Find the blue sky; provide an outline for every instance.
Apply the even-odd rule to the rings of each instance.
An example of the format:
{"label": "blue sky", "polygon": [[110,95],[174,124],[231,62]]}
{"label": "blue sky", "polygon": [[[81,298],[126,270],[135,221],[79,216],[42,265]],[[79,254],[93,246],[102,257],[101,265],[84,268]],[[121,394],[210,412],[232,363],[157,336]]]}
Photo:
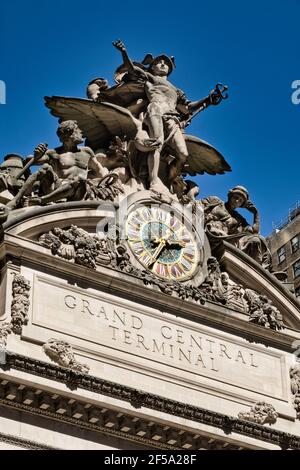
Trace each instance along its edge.
{"label": "blue sky", "polygon": [[223,154],[232,167],[232,173],[222,176],[205,176],[197,178],[202,196],[217,195],[224,198],[229,188],[240,183],[249,189],[251,198],[260,210],[262,218],[262,231],[265,235],[271,231],[273,222],[285,216],[290,206],[300,199],[299,181],[300,165],[300,107],[291,103],[291,82],[300,79],[299,54],[299,32],[300,2],[296,0],[256,0],[241,2],[236,0],[194,1],[151,1],[145,2],[134,0],[113,2],[73,0],[2,0],[0,10],[0,34],[1,44],[0,79],[7,83],[7,105],[0,105],[0,159],[8,153],[16,152],[24,156],[30,154],[39,142],[47,142],[51,148],[57,145],[56,130],[57,121],[43,105],[43,95],[85,96],[86,85],[93,77],[107,77],[112,85],[113,70],[120,64],[120,56],[110,43],[115,39],[123,39],[133,59],[140,60],[148,51],[154,54],[165,53],[175,56],[177,67],[170,79],[193,100],[205,96],[219,80],[230,87],[230,98],[218,107],[208,109],[195,119],[187,132],[210,142]]}

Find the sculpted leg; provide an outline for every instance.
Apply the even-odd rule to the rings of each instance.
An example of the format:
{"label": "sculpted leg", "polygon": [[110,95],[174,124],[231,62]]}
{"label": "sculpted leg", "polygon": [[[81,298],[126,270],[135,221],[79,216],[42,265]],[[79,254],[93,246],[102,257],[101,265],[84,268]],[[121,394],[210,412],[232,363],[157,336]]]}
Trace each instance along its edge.
{"label": "sculpted leg", "polygon": [[151,187],[160,183],[161,183],[161,181],[158,176],[160,161],[160,149],[157,149],[149,155],[148,160],[149,177],[150,185]]}
{"label": "sculpted leg", "polygon": [[38,182],[42,185],[46,185],[50,186],[54,183],[55,179],[55,175],[51,166],[46,164],[27,179],[23,186],[13,200],[8,203],[7,206],[8,210],[13,210],[19,207],[24,196],[27,196],[31,194],[35,186]]}
{"label": "sculpted leg", "polygon": [[187,148],[181,129],[178,128],[173,137],[170,144],[175,151],[175,160],[171,163],[170,167],[169,176],[169,181],[170,187],[173,182],[183,171],[186,163],[188,159],[188,152]]}
{"label": "sculpted leg", "polygon": [[147,110],[147,123],[149,130],[149,134],[150,138],[155,139],[158,145],[162,145],[164,141],[164,132],[163,117],[162,119],[163,113],[161,107],[158,103],[150,103]]}
{"label": "sculpted leg", "polygon": [[140,151],[144,152],[148,152],[152,150],[160,150],[164,142],[164,135],[163,112],[160,104],[156,103],[150,103],[147,109],[147,114],[145,120],[146,125],[147,123],[149,137],[142,139],[138,139],[137,143],[137,147]]}
{"label": "sculpted leg", "polygon": [[79,201],[84,197],[85,189],[85,184],[83,180],[77,179],[79,180],[74,180],[62,185],[58,188],[45,196],[42,196],[40,199],[41,204],[47,204],[51,202],[56,202],[62,199],[71,199]]}

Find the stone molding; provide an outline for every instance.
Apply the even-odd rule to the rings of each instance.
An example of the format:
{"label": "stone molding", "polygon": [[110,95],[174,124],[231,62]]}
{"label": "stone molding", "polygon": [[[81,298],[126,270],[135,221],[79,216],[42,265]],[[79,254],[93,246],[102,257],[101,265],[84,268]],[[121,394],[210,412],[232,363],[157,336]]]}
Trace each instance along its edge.
{"label": "stone molding", "polygon": [[0,367],[7,369],[12,368],[43,377],[52,380],[63,383],[73,389],[78,387],[128,402],[137,408],[144,407],[222,429],[229,436],[232,432],[242,435],[244,435],[279,446],[283,449],[300,449],[300,436],[293,435],[258,424],[186,404],[135,389],[92,376],[81,373],[20,355],[15,354],[10,352],[6,352],[6,364]]}
{"label": "stone molding", "polygon": [[42,444],[40,444],[34,441],[23,439],[22,438],[11,435],[3,434],[5,433],[0,433],[0,442],[3,442],[12,445],[24,448],[24,449],[33,450],[56,450],[56,448]]}
{"label": "stone molding", "polygon": [[43,390],[22,385],[4,380],[0,384],[0,404],[17,410],[34,414],[92,431],[144,445],[149,448],[169,450],[180,449],[190,450],[203,448],[212,449],[235,450],[239,448],[244,448],[243,445],[228,442],[218,438],[213,438],[189,431],[183,431],[175,426],[164,425],[154,419],[135,416],[102,406],[98,406],[61,395],[51,393]]}

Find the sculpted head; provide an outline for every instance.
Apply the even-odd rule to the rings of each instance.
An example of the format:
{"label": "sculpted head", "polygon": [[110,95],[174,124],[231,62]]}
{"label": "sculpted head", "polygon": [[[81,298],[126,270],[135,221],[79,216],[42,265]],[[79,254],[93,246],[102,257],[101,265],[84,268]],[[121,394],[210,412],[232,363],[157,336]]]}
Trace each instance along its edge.
{"label": "sculpted head", "polygon": [[72,142],[74,144],[79,144],[83,142],[83,137],[82,132],[79,127],[77,121],[71,120],[67,120],[69,121],[65,121],[60,124],[57,130],[57,135],[59,139],[62,143],[68,142]]}
{"label": "sculpted head", "polygon": [[236,186],[228,192],[228,202],[231,208],[235,209],[240,207],[241,208],[245,207],[245,206],[249,199],[249,195],[247,189],[241,186]]}
{"label": "sculpted head", "polygon": [[153,62],[150,69],[153,75],[158,76],[168,76],[169,72],[169,67],[165,60],[163,58],[159,58],[159,59]]}
{"label": "sculpted head", "polygon": [[156,57],[154,57],[150,54],[147,54],[143,61],[142,62],[143,65],[147,65],[149,66],[149,70],[153,75],[158,76],[164,77],[170,75],[170,73],[174,70],[175,66],[175,64],[174,57],[167,57],[169,56],[163,54]]}

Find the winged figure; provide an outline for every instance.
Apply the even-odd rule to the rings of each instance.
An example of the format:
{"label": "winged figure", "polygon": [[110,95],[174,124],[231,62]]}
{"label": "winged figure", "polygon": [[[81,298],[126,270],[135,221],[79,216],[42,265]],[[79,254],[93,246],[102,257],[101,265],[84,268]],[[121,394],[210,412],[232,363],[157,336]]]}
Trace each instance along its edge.
{"label": "winged figure", "polygon": [[[232,170],[222,155],[210,144],[196,137],[184,134],[184,130],[189,124],[194,116],[211,105],[216,105],[227,98],[226,87],[220,84],[205,98],[195,102],[188,101],[183,92],[169,82],[168,77],[175,67],[174,58],[163,55],[155,57],[148,53],[142,62],[132,62],[122,41],[114,41],[114,46],[122,53],[123,63],[117,70],[115,75],[116,85],[110,88],[106,80],[98,78],[89,83],[87,91],[88,99],[55,96],[45,98],[46,105],[61,122],[71,120],[76,120],[86,139],[86,143],[99,157],[103,165],[110,168],[122,167],[126,173],[127,180],[134,179],[140,181],[144,188],[160,192],[170,191],[180,197],[184,189],[183,176],[208,173],[212,175],[221,174]],[[120,151],[123,141],[123,150],[118,152],[111,152],[116,136],[119,140],[118,145]]]}

